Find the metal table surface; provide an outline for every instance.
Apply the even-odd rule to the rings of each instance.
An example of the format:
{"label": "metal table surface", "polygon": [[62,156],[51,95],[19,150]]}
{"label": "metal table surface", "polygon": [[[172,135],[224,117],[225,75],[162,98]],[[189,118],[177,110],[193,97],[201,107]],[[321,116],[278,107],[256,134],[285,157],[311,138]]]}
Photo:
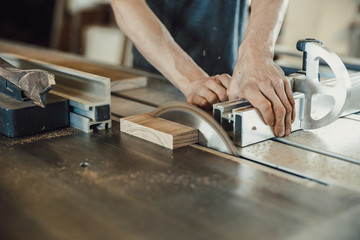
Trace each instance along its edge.
{"label": "metal table surface", "polygon": [[[332,236],[339,236],[343,239],[357,239],[360,234],[360,224],[357,220],[360,216],[360,193],[330,185],[326,185],[268,169],[239,158],[234,159],[224,154],[214,154],[206,149],[190,146],[177,149],[172,151],[119,132],[115,122],[113,129],[89,134],[83,133],[71,128],[20,139],[9,139],[1,136],[0,161],[0,239],[178,239],[276,239],[301,238],[310,232],[319,239],[327,239]],[[345,227],[339,227],[339,221],[347,223]],[[318,225],[323,229],[319,233],[314,227]]]}

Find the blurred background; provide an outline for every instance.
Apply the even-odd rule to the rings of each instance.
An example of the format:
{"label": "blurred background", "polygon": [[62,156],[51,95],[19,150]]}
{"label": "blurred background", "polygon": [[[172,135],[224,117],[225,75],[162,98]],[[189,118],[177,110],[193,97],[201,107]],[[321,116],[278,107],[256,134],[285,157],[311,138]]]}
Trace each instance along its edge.
{"label": "blurred background", "polygon": [[[11,0],[2,3],[0,18],[0,39],[19,42],[81,55],[90,60],[108,64],[127,66],[131,66],[132,59],[131,52],[131,42],[120,32],[115,23],[109,0]],[[296,55],[295,43],[298,39],[309,37],[320,39],[328,47],[343,57],[360,58],[360,0],[291,0],[279,39],[277,48],[279,62],[296,63],[299,59]]]}

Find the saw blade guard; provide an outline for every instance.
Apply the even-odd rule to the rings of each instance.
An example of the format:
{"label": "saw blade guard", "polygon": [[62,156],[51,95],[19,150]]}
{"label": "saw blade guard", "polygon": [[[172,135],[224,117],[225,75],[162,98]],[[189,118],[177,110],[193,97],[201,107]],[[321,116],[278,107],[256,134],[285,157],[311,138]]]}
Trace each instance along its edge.
{"label": "saw blade guard", "polygon": [[230,139],[228,135],[218,123],[213,119],[212,115],[197,107],[183,102],[173,102],[161,106],[157,109],[152,112],[151,111],[151,115],[159,117],[185,125],[198,129],[200,134],[199,139],[199,144],[206,147],[222,152],[236,156],[238,155],[237,150],[231,139]]}

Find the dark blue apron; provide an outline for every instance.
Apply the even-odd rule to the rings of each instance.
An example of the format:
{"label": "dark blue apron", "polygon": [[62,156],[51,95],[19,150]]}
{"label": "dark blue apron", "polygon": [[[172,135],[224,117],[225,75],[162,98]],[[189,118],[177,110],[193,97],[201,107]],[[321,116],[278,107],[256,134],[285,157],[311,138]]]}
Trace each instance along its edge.
{"label": "dark blue apron", "polygon": [[[245,29],[245,21],[247,14],[246,0],[146,0],[149,6],[167,28],[175,40],[192,58],[200,67],[210,75],[226,73],[231,75],[238,56],[238,48],[241,42]],[[153,72],[157,72],[142,56],[134,47],[133,51],[134,55],[133,66],[137,68]]]}

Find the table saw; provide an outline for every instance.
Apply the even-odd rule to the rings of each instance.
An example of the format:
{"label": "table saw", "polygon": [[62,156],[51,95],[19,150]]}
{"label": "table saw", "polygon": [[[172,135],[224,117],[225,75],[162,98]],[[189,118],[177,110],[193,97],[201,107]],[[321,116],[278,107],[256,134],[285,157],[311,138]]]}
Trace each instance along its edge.
{"label": "table saw", "polygon": [[[114,67],[88,61],[80,57],[49,50],[4,41],[0,41],[0,51],[6,59],[37,64],[55,73],[55,81],[59,75],[72,82],[90,78],[101,89],[93,93],[90,86],[78,84],[90,89],[85,100],[79,95],[60,90],[71,86],[62,84],[59,90],[53,89],[57,94],[69,99],[72,126],[22,137],[10,138],[0,134],[0,239],[215,239],[360,239],[360,147],[360,116],[355,113],[342,117],[323,127],[312,130],[298,130],[283,138],[273,138],[241,147],[235,146],[236,156],[199,144],[194,144],[174,149],[169,149],[119,131],[120,118],[157,111],[159,106],[175,101],[185,102],[184,97],[175,87],[157,75],[122,67]],[[111,121],[105,118],[95,121],[96,115],[89,107],[104,106],[111,100]],[[136,79],[129,81],[137,87],[128,88],[128,79]],[[98,94],[106,94],[94,98]]]}

